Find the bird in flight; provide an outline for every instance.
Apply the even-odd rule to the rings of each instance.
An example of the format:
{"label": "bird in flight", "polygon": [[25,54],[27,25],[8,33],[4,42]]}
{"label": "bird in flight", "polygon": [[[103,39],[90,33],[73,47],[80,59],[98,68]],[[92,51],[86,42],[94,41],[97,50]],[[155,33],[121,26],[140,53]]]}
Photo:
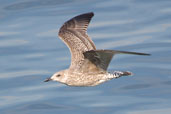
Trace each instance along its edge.
{"label": "bird in flight", "polygon": [[92,17],[94,16],[94,12],[90,12],[88,13],[82,14],[75,17],[74,17],[63,24],[63,25],[60,29],[58,35],[61,40],[67,45],[70,51],[71,55],[71,63],[69,68],[55,73],[51,77],[46,79],[45,82],[51,81],[57,81],[61,83],[65,84],[69,86],[95,86],[112,79],[118,78],[122,76],[127,76],[132,75],[132,73],[127,71],[115,71],[111,73],[107,71],[107,69],[112,58],[115,54],[123,54],[144,55],[150,55],[150,54],[134,52],[121,51],[115,50],[97,50],[95,44],[87,34],[87,29]]}

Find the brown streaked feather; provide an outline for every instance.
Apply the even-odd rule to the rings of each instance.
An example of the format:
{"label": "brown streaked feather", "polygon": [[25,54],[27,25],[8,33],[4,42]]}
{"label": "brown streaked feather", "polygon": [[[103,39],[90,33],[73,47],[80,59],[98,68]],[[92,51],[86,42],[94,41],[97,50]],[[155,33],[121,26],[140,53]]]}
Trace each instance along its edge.
{"label": "brown streaked feather", "polygon": [[91,11],[90,13],[86,13],[75,17],[64,23],[64,24],[60,29],[58,34],[60,38],[61,38],[68,47],[70,49],[71,55],[71,63],[70,68],[72,69],[79,69],[82,64],[82,63],[84,59],[83,52],[85,52],[91,50],[95,50],[96,48],[93,42],[89,36],[87,34],[87,28],[91,19],[94,15]]}

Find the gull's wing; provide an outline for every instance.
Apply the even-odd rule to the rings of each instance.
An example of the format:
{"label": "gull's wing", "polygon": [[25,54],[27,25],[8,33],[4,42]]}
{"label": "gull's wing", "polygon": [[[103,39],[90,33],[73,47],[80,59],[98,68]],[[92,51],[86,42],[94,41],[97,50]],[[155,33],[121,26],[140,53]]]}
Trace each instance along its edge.
{"label": "gull's wing", "polygon": [[[84,68],[85,67],[89,68],[86,66],[93,66],[94,68],[92,69],[100,70],[104,70],[106,71],[110,62],[112,58],[115,54],[126,54],[141,55],[151,55],[149,54],[144,53],[132,52],[123,51],[111,50],[89,50],[91,51],[84,52],[85,61],[87,58],[87,61],[90,61],[86,63],[88,63],[89,64],[85,64]],[[97,68],[95,68],[96,65]]]}
{"label": "gull's wing", "polygon": [[87,13],[80,15],[77,16],[64,23],[64,24],[60,29],[58,34],[61,40],[63,40],[66,45],[67,45],[70,50],[71,54],[71,62],[70,69],[79,69],[82,64],[83,60],[84,62],[84,57],[83,53],[90,50],[95,50],[96,48],[93,42],[89,36],[88,38],[87,32],[87,28],[91,19],[94,15],[93,12],[89,12],[91,13]]}

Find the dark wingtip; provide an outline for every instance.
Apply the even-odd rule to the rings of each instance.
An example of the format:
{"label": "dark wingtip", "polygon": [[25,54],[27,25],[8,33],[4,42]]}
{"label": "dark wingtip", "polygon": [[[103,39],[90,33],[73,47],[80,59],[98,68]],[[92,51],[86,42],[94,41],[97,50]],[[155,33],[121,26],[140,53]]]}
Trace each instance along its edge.
{"label": "dark wingtip", "polygon": [[128,54],[139,55],[150,56],[152,54],[144,53],[135,52],[123,51],[114,51],[118,53]]}
{"label": "dark wingtip", "polygon": [[94,13],[92,12],[86,12],[88,13],[84,13],[77,16],[75,16],[75,18],[78,17],[82,17],[83,16],[91,19],[94,15]]}
{"label": "dark wingtip", "polygon": [[86,14],[89,14],[93,16],[94,16],[94,12],[89,12]]}
{"label": "dark wingtip", "polygon": [[81,15],[85,15],[85,14],[94,16],[94,12],[86,12],[88,13],[79,14]]}
{"label": "dark wingtip", "polygon": [[87,18],[88,20],[88,17],[90,21],[91,19],[94,15],[94,13],[92,12],[86,12],[88,13],[84,13],[74,17],[76,18],[80,17],[78,18]]}
{"label": "dark wingtip", "polygon": [[149,56],[152,54],[143,53],[142,55]]}

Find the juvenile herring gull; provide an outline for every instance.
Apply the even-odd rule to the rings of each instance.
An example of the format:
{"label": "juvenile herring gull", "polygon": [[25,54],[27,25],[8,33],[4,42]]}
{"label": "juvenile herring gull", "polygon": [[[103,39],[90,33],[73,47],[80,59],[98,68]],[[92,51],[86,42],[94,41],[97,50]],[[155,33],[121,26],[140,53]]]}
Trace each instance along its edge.
{"label": "juvenile herring gull", "polygon": [[111,50],[97,50],[95,45],[91,39],[87,34],[87,28],[91,19],[94,15],[94,12],[89,12],[91,13],[87,13],[79,15],[75,17],[64,23],[64,24],[60,29],[58,34],[60,39],[67,45],[70,50],[71,56],[71,64],[69,68],[68,69],[57,72],[51,76],[52,77],[46,79],[45,82],[47,82],[51,80],[60,82],[67,85],[72,86],[95,86],[100,84],[106,81],[123,76],[127,76],[132,75],[132,73],[127,71],[115,71],[111,73],[107,71],[108,66],[112,58],[115,54],[124,54],[145,55],[149,55],[151,54],[132,52],[123,51]]}

